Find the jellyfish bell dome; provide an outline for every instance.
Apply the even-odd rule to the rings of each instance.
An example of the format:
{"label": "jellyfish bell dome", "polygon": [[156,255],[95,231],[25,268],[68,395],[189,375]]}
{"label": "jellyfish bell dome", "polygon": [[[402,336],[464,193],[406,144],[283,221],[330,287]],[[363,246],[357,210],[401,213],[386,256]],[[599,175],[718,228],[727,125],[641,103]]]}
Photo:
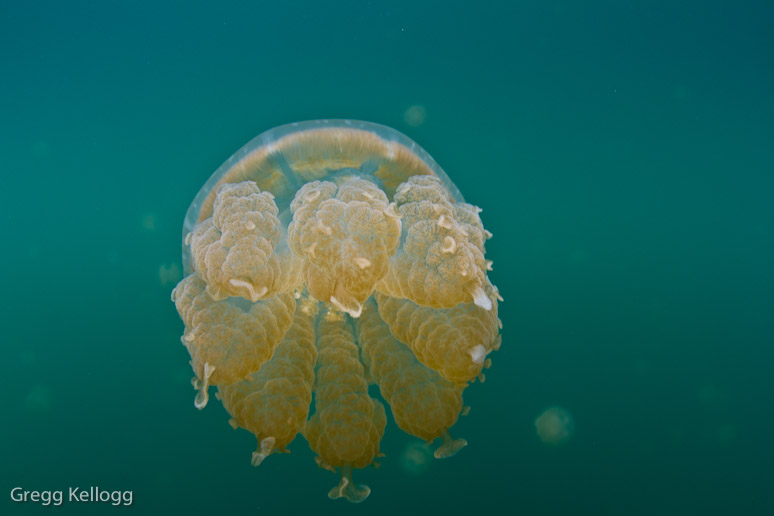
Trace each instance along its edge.
{"label": "jellyfish bell dome", "polygon": [[[171,297],[186,328],[181,340],[191,356],[197,409],[207,406],[210,385],[231,416],[230,425],[251,431],[259,441],[251,462],[257,466],[273,453],[284,452],[299,433],[307,440],[320,467],[341,473],[341,481],[328,495],[359,503],[371,490],[352,481],[353,469],[375,464],[388,418],[383,403],[389,404],[395,424],[402,430],[429,443],[440,438],[434,457],[451,457],[468,443],[451,437],[450,429],[467,410],[462,401],[463,391],[492,365],[488,355],[500,347],[499,293],[488,277],[493,262],[485,259],[485,241],[493,236],[483,227],[479,208],[468,203],[439,165],[417,144],[393,129],[367,122],[326,120],[290,124],[262,133],[234,154],[209,178],[190,205],[183,225],[183,259],[186,276],[174,289]],[[380,400],[369,394],[369,383],[379,386]]]}

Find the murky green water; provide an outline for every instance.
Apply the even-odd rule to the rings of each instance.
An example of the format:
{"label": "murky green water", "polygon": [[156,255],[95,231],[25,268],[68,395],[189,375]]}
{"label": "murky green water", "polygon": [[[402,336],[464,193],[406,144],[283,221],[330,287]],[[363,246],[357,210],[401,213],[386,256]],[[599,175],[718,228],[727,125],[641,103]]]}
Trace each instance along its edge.
{"label": "murky green water", "polygon": [[[513,2],[306,2],[251,2],[130,2],[19,2],[0,5],[0,198],[2,287],[0,380],[5,402],[0,425],[0,514],[129,514],[506,514],[765,514],[774,509],[772,468],[774,288],[774,123],[771,8],[766,2],[685,1]],[[248,464],[255,438],[227,426],[227,413],[217,404],[195,410],[186,350],[179,343],[182,325],[168,296],[180,274],[180,224],[193,195],[222,161],[256,134],[283,123],[319,118],[354,118],[385,124],[404,132],[431,153],[470,201],[483,207],[494,280],[502,293],[503,344],[483,385],[476,384],[464,393],[473,410],[454,428],[470,445],[451,460],[408,468],[402,454],[421,458],[413,440],[389,422],[382,467],[359,475],[374,490],[365,504],[354,506],[325,498],[336,477],[317,467],[302,438],[257,469]],[[134,491],[131,508],[68,502],[57,508],[11,502],[10,491],[15,488],[66,491],[71,487]],[[563,406],[574,418],[574,435],[563,445],[549,447],[539,439],[533,421],[549,406]]]}

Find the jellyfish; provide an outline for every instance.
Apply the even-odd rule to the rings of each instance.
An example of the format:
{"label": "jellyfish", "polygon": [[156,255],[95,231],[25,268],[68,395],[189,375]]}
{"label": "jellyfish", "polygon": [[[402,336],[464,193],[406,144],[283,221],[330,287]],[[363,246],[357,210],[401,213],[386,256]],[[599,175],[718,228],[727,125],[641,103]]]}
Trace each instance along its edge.
{"label": "jellyfish", "polygon": [[537,434],[541,441],[546,444],[553,446],[559,446],[565,444],[572,436],[574,432],[574,421],[572,416],[569,411],[561,407],[555,406],[551,406],[546,409],[538,416],[534,422]]}
{"label": "jellyfish", "polygon": [[320,467],[339,474],[339,482],[327,496],[362,503],[371,487],[354,482],[354,470],[377,465],[385,457],[379,446],[387,426],[387,404],[397,427],[417,439],[422,450],[437,441],[434,458],[452,457],[468,443],[452,436],[452,426],[470,409],[463,404],[463,392],[493,364],[489,355],[501,347],[500,294],[488,276],[493,263],[485,258],[485,243],[493,235],[484,228],[478,207],[468,203],[439,165],[418,145],[395,130],[368,122],[327,120],[290,124],[262,133],[229,158],[201,188],[189,208],[183,224],[183,278],[172,291],[172,299],[185,327],[181,340],[189,353],[198,410],[208,405],[211,386],[229,414],[231,427],[245,429],[257,437],[250,463],[258,467],[274,454],[285,453],[300,434],[308,443]]}

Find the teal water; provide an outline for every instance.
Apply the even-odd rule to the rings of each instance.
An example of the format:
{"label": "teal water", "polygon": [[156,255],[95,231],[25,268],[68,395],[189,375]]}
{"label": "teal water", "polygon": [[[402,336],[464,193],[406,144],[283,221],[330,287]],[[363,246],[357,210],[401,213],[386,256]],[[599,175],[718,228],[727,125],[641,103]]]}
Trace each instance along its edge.
{"label": "teal water", "polygon": [[[774,334],[774,205],[774,88],[772,8],[768,2],[610,1],[585,2],[230,2],[21,2],[0,4],[0,225],[3,298],[0,374],[4,405],[0,426],[0,514],[324,514],[625,514],[771,514],[774,508],[772,369]],[[303,438],[293,443],[291,455],[270,457],[259,469],[249,466],[254,436],[230,429],[222,406],[194,409],[187,352],[179,343],[182,325],[169,298],[180,264],[180,231],[185,210],[203,182],[227,157],[258,133],[283,123],[320,118],[354,118],[392,126],[418,142],[439,162],[469,201],[482,206],[484,223],[495,236],[486,246],[496,270],[490,275],[502,293],[503,344],[485,381],[465,391],[471,411],[454,429],[470,446],[416,475],[402,467],[400,455],[412,439],[388,423],[382,468],[357,473],[374,491],[362,506],[326,499],[335,475],[317,468]],[[14,486],[44,491],[93,486],[134,491],[131,508],[66,503],[58,508],[12,503],[9,493]],[[575,420],[575,433],[565,445],[550,448],[538,439],[533,422],[552,404],[566,408]]]}

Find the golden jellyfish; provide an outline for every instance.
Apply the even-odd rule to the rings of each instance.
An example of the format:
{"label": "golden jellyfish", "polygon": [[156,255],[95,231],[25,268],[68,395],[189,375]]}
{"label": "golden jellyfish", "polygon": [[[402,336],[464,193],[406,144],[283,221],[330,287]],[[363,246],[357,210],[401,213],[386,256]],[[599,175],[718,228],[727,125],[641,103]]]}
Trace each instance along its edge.
{"label": "golden jellyfish", "polygon": [[[436,162],[414,142],[391,128],[359,121],[312,121],[281,126],[256,137],[225,162],[199,191],[186,214],[183,230],[183,277],[171,294],[185,328],[182,341],[191,356],[197,409],[207,405],[211,385],[231,417],[230,425],[250,431],[258,438],[251,464],[258,466],[272,454],[286,452],[299,433],[307,440],[319,466],[340,474],[340,482],[328,495],[358,503],[368,496],[371,488],[353,483],[353,469],[377,465],[389,407],[397,427],[429,444],[439,438],[435,458],[451,457],[468,443],[451,435],[451,428],[466,411],[462,392],[491,365],[490,353],[500,347],[499,293],[488,277],[492,262],[485,259],[485,241],[493,236],[483,227],[478,206],[470,205]],[[379,400],[368,391],[371,383],[378,387]]]}

